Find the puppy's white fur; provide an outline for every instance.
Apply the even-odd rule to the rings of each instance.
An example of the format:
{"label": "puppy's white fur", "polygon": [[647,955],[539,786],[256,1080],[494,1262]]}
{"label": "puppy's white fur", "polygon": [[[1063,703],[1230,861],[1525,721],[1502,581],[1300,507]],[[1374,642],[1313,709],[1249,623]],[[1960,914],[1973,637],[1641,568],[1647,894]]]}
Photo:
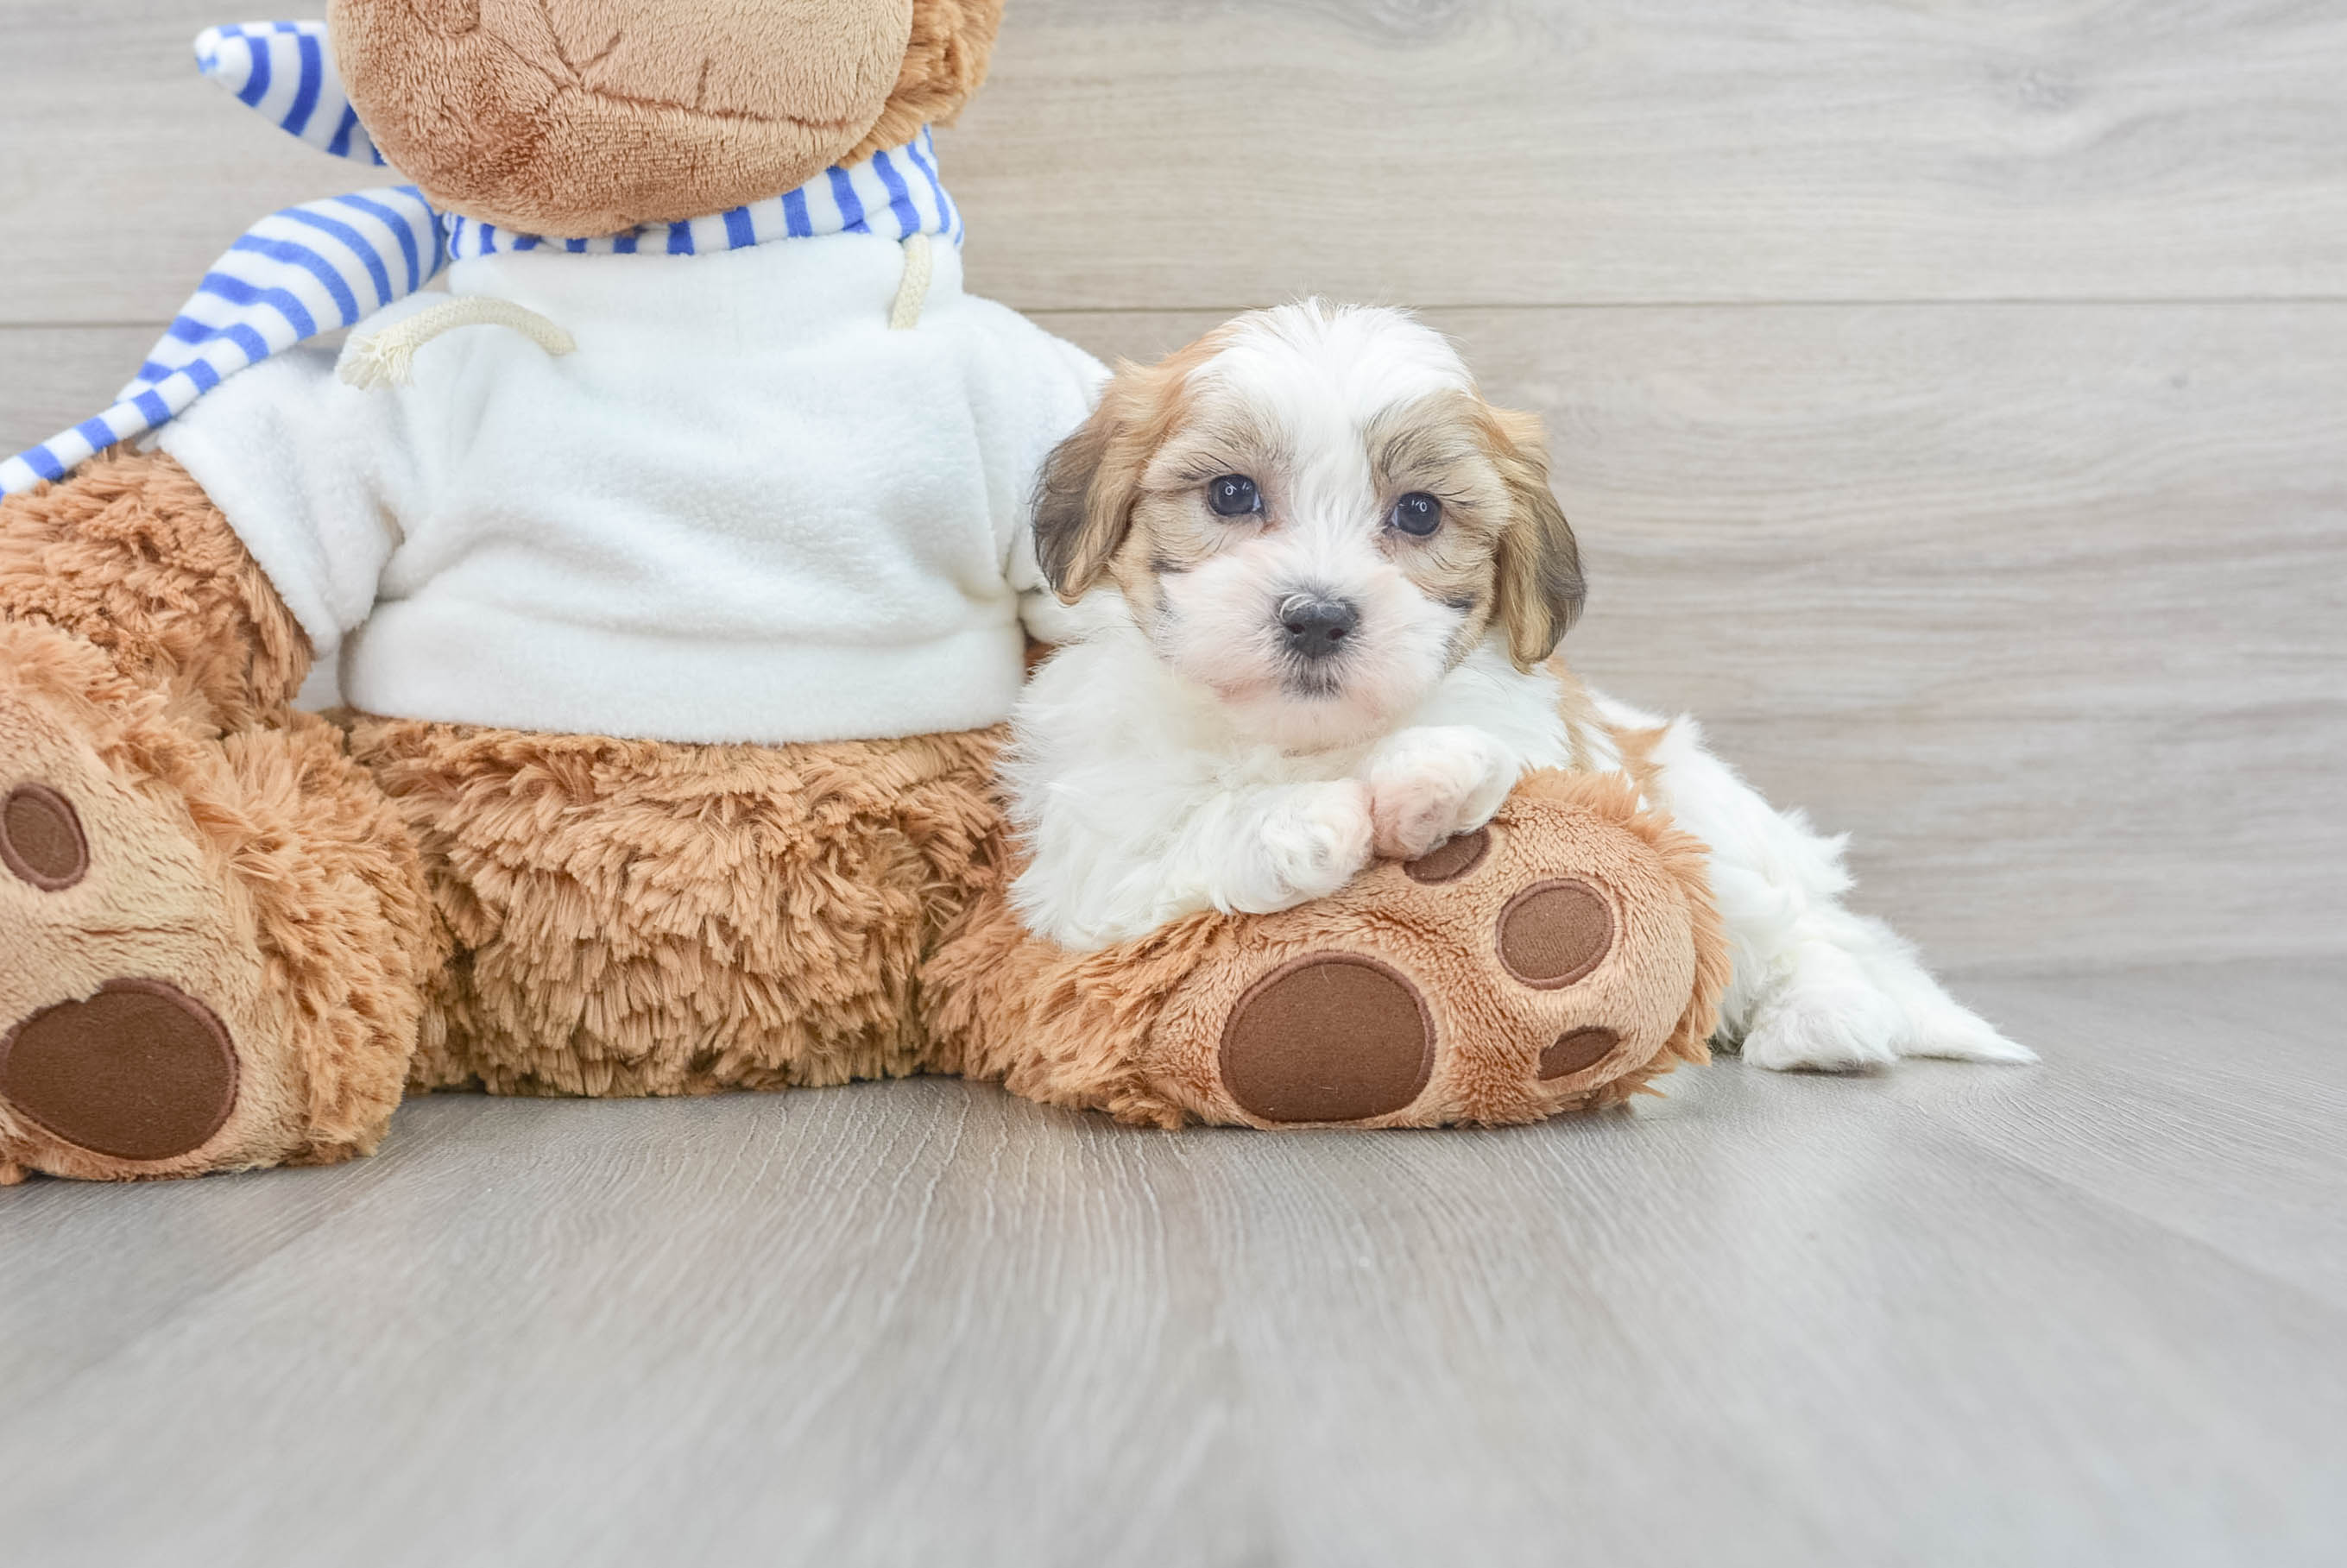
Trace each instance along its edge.
{"label": "puppy's white fur", "polygon": [[[1204,344],[1169,385],[1204,434],[1161,416],[1155,447],[1128,456],[1137,496],[1173,530],[1202,540],[1178,563],[1122,550],[1118,587],[1089,585],[1073,610],[1030,616],[1062,646],[1036,674],[1019,705],[1004,778],[1030,861],[1012,896],[1030,928],[1072,948],[1106,947],[1201,909],[1269,913],[1335,892],[1379,856],[1411,857],[1489,820],[1523,773],[1542,768],[1622,769],[1622,736],[1648,732],[1646,794],[1710,847],[1712,883],[1731,945],[1735,975],[1723,1006],[1723,1033],[1764,1068],[1860,1069],[1917,1054],[2010,1062],[2034,1059],[1945,993],[1890,927],[1846,909],[1842,840],[1819,837],[1798,813],[1778,813],[1706,748],[1693,720],[1665,721],[1569,688],[1560,664],[1528,662],[1505,625],[1422,590],[1431,568],[1386,525],[1395,499],[1371,449],[1442,395],[1475,396],[1473,381],[1447,342],[1400,313],[1310,304],[1245,316]],[[1299,691],[1296,662],[1279,654],[1277,606],[1303,589],[1358,604],[1361,622],[1331,679]],[[1264,469],[1265,514],[1222,527],[1190,515],[1184,487],[1253,468]],[[1462,535],[1498,501],[1475,462],[1451,452],[1448,474]]]}

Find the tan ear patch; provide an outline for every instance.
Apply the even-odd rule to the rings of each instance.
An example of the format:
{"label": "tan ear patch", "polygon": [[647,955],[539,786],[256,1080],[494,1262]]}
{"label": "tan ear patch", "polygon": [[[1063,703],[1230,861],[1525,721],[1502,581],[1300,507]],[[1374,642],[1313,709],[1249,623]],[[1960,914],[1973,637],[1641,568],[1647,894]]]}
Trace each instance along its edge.
{"label": "tan ear patch", "polygon": [[1548,659],[1579,616],[1587,593],[1576,540],[1551,487],[1549,459],[1538,419],[1532,415],[1497,408],[1485,409],[1486,440],[1510,496],[1511,518],[1498,542],[1496,617],[1507,631],[1512,659],[1528,672]]}
{"label": "tan ear patch", "polygon": [[[1051,453],[1038,487],[1033,528],[1038,563],[1058,597],[1071,604],[1102,581],[1135,534],[1135,510],[1143,497],[1143,480],[1152,459],[1191,415],[1189,386],[1193,372],[1223,350],[1231,329],[1220,328],[1149,367],[1121,361],[1091,417]],[[1133,581],[1122,581],[1129,597],[1146,601]],[[1139,553],[1148,556],[1148,541],[1142,539]]]}

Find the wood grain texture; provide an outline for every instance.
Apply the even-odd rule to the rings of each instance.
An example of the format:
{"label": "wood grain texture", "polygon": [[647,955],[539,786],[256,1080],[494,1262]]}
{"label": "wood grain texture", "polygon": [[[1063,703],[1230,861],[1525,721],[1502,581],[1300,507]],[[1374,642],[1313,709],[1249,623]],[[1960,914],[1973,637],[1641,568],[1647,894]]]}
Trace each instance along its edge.
{"label": "wood grain texture", "polygon": [[0,1532],[15,1559],[48,1564],[654,1561],[993,1564],[1779,1563],[2316,1564],[2347,1531],[2346,1164],[2329,1137],[2346,1091],[2347,968],[2335,962],[1992,982],[1971,997],[2048,1058],[2015,1071],[1919,1064],[1881,1078],[1774,1077],[1723,1061],[1636,1112],[1511,1132],[1389,1135],[1135,1132],[941,1081],[674,1104],[425,1102],[403,1111],[385,1154],[355,1166],[122,1191],[41,1183],[0,1194],[1,1298]]}
{"label": "wood grain texture", "polygon": [[970,212],[976,284],[1025,307],[1258,303],[1307,291],[1437,305],[1617,302],[2339,295],[2347,292],[2347,108],[2332,87],[2347,51],[2347,12],[2318,3],[1884,4],[1849,0],[1758,6],[1729,0],[1014,0],[994,83],[944,146]]}
{"label": "wood grain texture", "polygon": [[[981,288],[1021,307],[1234,308],[1308,291],[1446,305],[1575,302],[2347,296],[2347,103],[2335,88],[2347,52],[2347,13],[2321,0],[1885,5],[1859,0],[1758,7],[1728,0],[1012,0],[991,85],[942,146],[973,225],[972,277]],[[186,40],[220,13],[213,0],[7,0],[0,5],[0,147],[25,151],[0,179],[0,320],[41,323],[156,319],[246,221],[282,204],[373,180],[275,134],[193,75]]]}

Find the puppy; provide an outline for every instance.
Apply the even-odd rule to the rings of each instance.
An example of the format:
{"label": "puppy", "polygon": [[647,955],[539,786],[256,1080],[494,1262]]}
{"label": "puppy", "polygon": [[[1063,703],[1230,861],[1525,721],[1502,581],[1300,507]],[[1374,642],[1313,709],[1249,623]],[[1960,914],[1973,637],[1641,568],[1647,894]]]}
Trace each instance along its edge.
{"label": "puppy", "polygon": [[1378,856],[1414,857],[1488,820],[1528,770],[1621,771],[1706,844],[1735,962],[1722,1032],[1764,1067],[1850,1069],[1918,1054],[2018,1062],[2031,1056],[1949,998],[1889,927],[1845,909],[1841,841],[1820,839],[1798,815],[1778,814],[1706,749],[1692,721],[1664,722],[1586,692],[1553,656],[1585,594],[1574,538],[1552,492],[1538,421],[1489,405],[1449,342],[1401,313],[1312,302],[1245,315],[1153,368],[1122,367],[1090,421],[1055,452],[1039,486],[1032,539],[1036,572],[1058,601],[1030,595],[1030,625],[1061,648],[1037,671],[1017,710],[1005,774],[1012,816],[1031,858],[1012,896],[1030,930],[1080,950],[1134,938],[1196,910],[1272,912],[1335,892]]}

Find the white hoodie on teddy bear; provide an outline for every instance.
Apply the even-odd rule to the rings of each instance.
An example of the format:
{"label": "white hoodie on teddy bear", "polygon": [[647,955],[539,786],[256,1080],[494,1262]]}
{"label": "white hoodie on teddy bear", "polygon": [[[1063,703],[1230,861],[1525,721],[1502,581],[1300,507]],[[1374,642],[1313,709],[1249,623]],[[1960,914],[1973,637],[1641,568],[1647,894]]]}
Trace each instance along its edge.
{"label": "white hoodie on teddy bear", "polygon": [[[734,214],[735,248],[667,255],[661,236],[570,246],[456,226],[451,293],[513,302],[568,333],[576,350],[558,357],[519,331],[474,325],[425,343],[406,386],[364,391],[338,380],[331,354],[296,348],[230,378],[162,430],[159,442],[214,497],[323,658],[339,654],[344,698],[372,713],[502,727],[701,743],[879,738],[982,727],[1008,715],[1024,672],[1019,593],[1041,588],[1023,534],[1033,480],[1052,446],[1082,420],[1105,370],[1005,307],[965,294],[951,203],[909,209],[908,231],[938,235],[917,324],[891,326],[920,247],[847,226],[836,169],[794,194],[787,233],[753,236]],[[448,301],[425,293],[360,324],[364,335]],[[721,237],[729,225],[705,219],[678,230]]]}

